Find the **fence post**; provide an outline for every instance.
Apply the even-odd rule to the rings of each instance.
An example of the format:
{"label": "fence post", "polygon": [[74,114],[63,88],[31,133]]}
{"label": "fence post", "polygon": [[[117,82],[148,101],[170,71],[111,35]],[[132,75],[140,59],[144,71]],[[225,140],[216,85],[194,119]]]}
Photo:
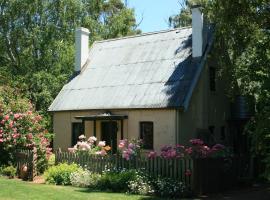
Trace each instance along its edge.
{"label": "fence post", "polygon": [[33,181],[37,174],[37,149],[35,146],[30,154],[31,156],[31,158],[29,176],[29,180]]}

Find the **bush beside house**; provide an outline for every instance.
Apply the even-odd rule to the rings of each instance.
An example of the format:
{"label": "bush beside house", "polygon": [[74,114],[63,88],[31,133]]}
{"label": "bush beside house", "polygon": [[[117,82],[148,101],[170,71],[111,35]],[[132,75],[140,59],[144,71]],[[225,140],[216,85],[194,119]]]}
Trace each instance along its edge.
{"label": "bush beside house", "polygon": [[39,173],[43,173],[47,167],[48,159],[51,153],[49,146],[52,135],[45,128],[45,122],[40,114],[36,112],[32,104],[25,99],[16,94],[15,90],[11,89],[7,87],[0,87],[0,155],[1,153],[0,162],[0,166],[16,166],[16,152],[21,149],[24,150],[33,150],[35,147],[37,154],[37,169]]}

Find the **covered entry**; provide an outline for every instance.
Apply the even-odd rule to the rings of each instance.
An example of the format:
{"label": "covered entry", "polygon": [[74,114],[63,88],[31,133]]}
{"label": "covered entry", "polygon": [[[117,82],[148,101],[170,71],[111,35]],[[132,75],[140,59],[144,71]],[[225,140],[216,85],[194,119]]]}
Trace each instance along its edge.
{"label": "covered entry", "polygon": [[[128,119],[128,116],[126,115],[111,114],[112,113],[108,112],[101,114],[97,115],[81,116],[77,116],[74,118],[82,120],[82,131],[85,136],[85,122],[88,121],[93,121],[93,134],[96,138],[97,134],[97,121],[100,121],[101,127],[101,140],[106,141],[106,144],[111,146],[112,148],[112,152],[115,153],[117,149],[117,133],[120,128],[120,138],[123,139],[123,134],[124,119]],[[120,127],[118,127],[118,121],[120,121]]]}

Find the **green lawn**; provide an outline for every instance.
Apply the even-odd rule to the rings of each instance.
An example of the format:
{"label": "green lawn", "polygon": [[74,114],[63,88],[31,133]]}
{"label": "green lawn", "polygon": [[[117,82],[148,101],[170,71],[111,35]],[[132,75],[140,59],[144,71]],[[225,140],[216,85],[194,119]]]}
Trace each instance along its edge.
{"label": "green lawn", "polygon": [[85,189],[66,186],[59,186],[40,184],[36,184],[28,182],[24,182],[19,180],[11,180],[0,177],[0,200],[59,200],[101,200],[117,200],[121,199],[126,200],[158,200],[158,198],[154,198],[135,195],[131,195],[115,193],[94,192],[90,192]]}

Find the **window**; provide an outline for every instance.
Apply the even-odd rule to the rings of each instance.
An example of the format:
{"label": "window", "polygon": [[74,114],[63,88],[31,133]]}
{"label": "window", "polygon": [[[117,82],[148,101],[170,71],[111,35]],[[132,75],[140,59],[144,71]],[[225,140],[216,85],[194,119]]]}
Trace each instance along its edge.
{"label": "window", "polygon": [[83,135],[83,128],[82,123],[78,122],[74,122],[76,123],[72,123],[72,139],[71,143],[73,147],[77,142],[78,140],[78,138],[82,133]]}
{"label": "window", "polygon": [[153,122],[140,122],[140,139],[144,140],[143,141],[143,148],[146,149],[153,149]]}
{"label": "window", "polygon": [[210,88],[210,91],[216,91],[216,69],[214,67],[210,67],[209,70],[209,82],[210,86],[209,84]]}
{"label": "window", "polygon": [[220,130],[220,138],[223,142],[226,138],[225,129],[225,126],[222,126]]}

